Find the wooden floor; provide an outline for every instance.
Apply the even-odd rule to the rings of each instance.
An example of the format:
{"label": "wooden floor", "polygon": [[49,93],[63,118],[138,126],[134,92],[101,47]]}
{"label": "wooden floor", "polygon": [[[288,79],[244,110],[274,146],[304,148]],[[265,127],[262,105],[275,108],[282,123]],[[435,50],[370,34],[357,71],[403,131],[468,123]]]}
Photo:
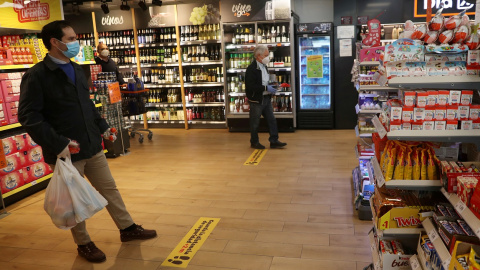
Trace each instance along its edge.
{"label": "wooden floor", "polygon": [[[87,222],[87,228],[98,247],[107,254],[107,262],[92,265],[78,256],[70,232],[56,229],[43,209],[44,190],[6,209],[12,214],[0,220],[0,269],[44,270],[49,269],[109,269],[113,270],[166,269],[179,269],[164,267],[160,265],[200,217],[222,218],[218,225],[187,267],[190,270],[285,270],[336,269],[349,270],[362,269],[372,260],[367,235],[372,226],[371,222],[358,220],[352,205],[351,171],[357,164],[353,150],[356,138],[354,130],[338,131],[301,131],[280,134],[280,140],[289,143],[286,149],[269,149],[258,167],[242,165],[253,151],[249,146],[249,133],[230,133],[225,130],[168,130],[154,130],[153,141],[145,141],[142,145],[132,139],[131,155],[109,160],[111,169],[128,208],[135,221],[147,228],[156,229],[159,235],[155,240],[121,243],[117,229],[107,212],[103,210]],[[268,135],[264,133],[259,136],[266,147]]]}

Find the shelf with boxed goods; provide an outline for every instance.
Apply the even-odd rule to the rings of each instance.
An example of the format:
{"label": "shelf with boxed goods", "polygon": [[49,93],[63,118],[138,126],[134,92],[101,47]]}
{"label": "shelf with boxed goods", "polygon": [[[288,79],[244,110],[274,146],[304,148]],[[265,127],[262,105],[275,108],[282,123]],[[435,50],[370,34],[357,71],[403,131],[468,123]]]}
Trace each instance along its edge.
{"label": "shelf with boxed goods", "polygon": [[221,43],[221,33],[220,24],[207,24],[203,25],[190,25],[180,26],[180,41],[186,45],[196,44],[217,43]]}
{"label": "shelf with boxed goods", "polygon": [[449,267],[452,257],[450,253],[441,238],[438,231],[437,230],[434,226],[431,219],[427,217],[422,223],[422,224],[425,229],[427,234],[430,241],[433,245],[441,261],[442,266],[446,269]]}
{"label": "shelf with boxed goods", "polygon": [[[476,192],[474,195],[470,196],[470,200],[466,203],[457,194],[448,192],[442,187],[442,192],[448,200],[454,207],[457,212],[464,220],[472,230],[472,232],[480,239],[480,214],[478,208],[475,204],[479,204],[478,202],[479,192]],[[475,206],[477,210],[472,210]],[[472,205],[472,197],[473,201],[474,205]]]}
{"label": "shelf with boxed goods", "polygon": [[357,137],[362,138],[371,138],[372,136],[372,132],[374,131],[367,132],[369,131],[362,130],[361,134],[360,131],[358,124],[355,128],[355,132]]}

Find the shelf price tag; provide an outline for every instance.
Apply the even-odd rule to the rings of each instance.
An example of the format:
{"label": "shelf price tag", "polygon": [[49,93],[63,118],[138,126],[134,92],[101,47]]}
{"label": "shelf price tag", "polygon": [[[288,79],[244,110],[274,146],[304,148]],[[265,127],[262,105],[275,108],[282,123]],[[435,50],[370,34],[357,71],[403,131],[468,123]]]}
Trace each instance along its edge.
{"label": "shelf price tag", "polygon": [[455,210],[459,212],[461,214],[466,208],[466,207],[465,203],[461,200],[459,200],[455,206]]}
{"label": "shelf price tag", "polygon": [[443,188],[442,187],[442,192],[447,199],[450,199],[451,195],[452,194],[448,193],[448,191]]}
{"label": "shelf price tag", "polygon": [[32,186],[37,184],[37,183],[36,179],[35,181],[32,181],[31,184]]}
{"label": "shelf price tag", "polygon": [[432,229],[428,234],[429,237],[431,242],[437,241],[436,240],[438,237],[438,235],[436,231],[434,230],[436,229]]}
{"label": "shelf price tag", "polygon": [[162,122],[165,124],[166,124],[169,122],[167,121]]}
{"label": "shelf price tag", "polygon": [[419,263],[416,255],[412,256],[410,259],[410,263],[413,270],[422,269],[419,267]]}
{"label": "shelf price tag", "polygon": [[378,117],[379,116],[375,116],[372,120],[372,122],[374,125],[381,139],[382,139],[386,136],[387,132],[385,128],[380,121]]}
{"label": "shelf price tag", "polygon": [[445,269],[449,269],[450,261],[451,263],[451,258],[449,258],[443,262],[442,263],[443,268]]}

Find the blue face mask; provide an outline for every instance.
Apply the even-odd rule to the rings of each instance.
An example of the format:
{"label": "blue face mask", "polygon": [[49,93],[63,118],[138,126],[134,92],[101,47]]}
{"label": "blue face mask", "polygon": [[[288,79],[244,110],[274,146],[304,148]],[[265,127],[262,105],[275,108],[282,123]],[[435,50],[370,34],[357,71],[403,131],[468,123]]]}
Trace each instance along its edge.
{"label": "blue face mask", "polygon": [[61,42],[67,46],[67,51],[63,51],[61,50],[66,57],[69,58],[75,57],[79,53],[80,49],[80,46],[78,41],[74,41],[67,43],[65,43],[59,40]]}

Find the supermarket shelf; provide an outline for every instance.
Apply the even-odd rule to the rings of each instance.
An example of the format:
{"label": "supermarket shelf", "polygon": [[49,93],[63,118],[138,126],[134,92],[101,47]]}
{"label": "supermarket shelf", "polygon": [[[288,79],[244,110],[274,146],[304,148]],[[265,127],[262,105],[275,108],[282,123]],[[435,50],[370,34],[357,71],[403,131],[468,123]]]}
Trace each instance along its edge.
{"label": "supermarket shelf", "polygon": [[181,85],[179,84],[145,84],[144,87],[147,88],[170,88],[181,87]]}
{"label": "supermarket shelf", "polygon": [[146,107],[167,108],[172,107],[183,107],[183,104],[181,103],[146,103],[145,106]]}
{"label": "supermarket shelf", "polygon": [[186,103],[186,107],[214,107],[225,106],[225,103],[223,102],[209,102],[207,103]]}
{"label": "supermarket shelf", "polygon": [[229,44],[225,46],[225,49],[228,50],[237,49],[250,50],[254,51],[253,50],[256,46],[256,44],[254,43],[250,44]]}
{"label": "supermarket shelf", "polygon": [[4,199],[12,195],[29,188],[32,187],[32,186],[47,180],[51,178],[53,174],[54,173],[52,173],[29,183],[22,186],[13,190],[2,195]]}
{"label": "supermarket shelf", "polygon": [[302,84],[302,86],[330,86],[330,84]]}
{"label": "supermarket shelf", "polygon": [[129,64],[127,65],[118,65],[118,68],[121,69],[135,68],[138,66],[135,64]]}
{"label": "supermarket shelf", "polygon": [[301,94],[301,96],[330,96],[330,94]]}
{"label": "supermarket shelf", "polygon": [[448,250],[440,236],[434,226],[430,218],[426,218],[422,223],[422,224],[426,231],[428,235],[430,240],[433,244],[441,260],[442,264],[444,267],[444,269],[448,269],[451,259],[451,255]]}
{"label": "supermarket shelf", "polygon": [[[285,95],[283,96],[288,96],[292,95],[292,92],[290,91],[284,91],[286,92],[281,91],[277,91],[275,94],[275,96],[280,96]],[[232,92],[228,93],[228,95],[233,97],[234,96],[244,96],[247,94],[244,92]]]}
{"label": "supermarket shelf", "polygon": [[83,61],[79,62],[74,62],[80,65],[87,65],[96,64],[96,62],[94,61]]}
{"label": "supermarket shelf", "polygon": [[459,197],[454,193],[448,193],[443,187],[441,190],[442,192],[452,205],[454,206],[456,210],[473,230],[474,230],[475,234],[480,238],[480,219],[478,219]]}
{"label": "supermarket shelf", "polygon": [[391,140],[425,141],[446,142],[453,142],[474,143],[478,144],[480,135],[480,130],[440,130],[442,131],[435,130],[431,131],[421,130],[395,130],[397,131],[388,132],[387,137]]}
{"label": "supermarket shelf", "polygon": [[382,110],[360,110],[358,103],[355,107],[357,115],[358,114],[378,114],[382,112]]}
{"label": "supermarket shelf", "polygon": [[[134,43],[129,45],[122,45],[108,46],[112,49],[120,50],[121,49],[134,49],[135,47]],[[157,44],[139,44],[139,48],[140,48],[155,47],[152,45],[156,45]],[[159,46],[161,46],[162,45],[157,45]]]}
{"label": "supermarket shelf", "polygon": [[206,61],[188,62],[182,62],[182,66],[190,66],[207,65],[221,65],[224,63],[220,60],[218,61]]}
{"label": "supermarket shelf", "polygon": [[[246,113],[235,113],[227,114],[227,119],[240,118],[249,118],[249,114],[248,112]],[[293,118],[293,113],[291,112],[274,112],[275,117],[278,118]]]}
{"label": "supermarket shelf", "polygon": [[288,47],[290,46],[290,42],[285,42],[287,43],[259,43],[259,45],[264,45],[270,48],[273,47]]}
{"label": "supermarket shelf", "polygon": [[355,128],[356,136],[362,138],[370,138],[372,137],[372,133],[359,133],[359,129],[358,124]]}
{"label": "supermarket shelf", "polygon": [[405,89],[447,89],[452,90],[456,89],[460,90],[467,89],[478,89],[480,81],[480,76],[432,76],[430,77],[399,77],[393,78],[389,80],[389,85],[393,87]]}
{"label": "supermarket shelf", "polygon": [[374,156],[360,156],[359,152],[358,151],[358,147],[355,145],[354,149],[357,159],[369,160]]}
{"label": "supermarket shelf", "polygon": [[214,125],[221,125],[219,124],[225,125],[226,123],[226,121],[215,121],[209,120],[205,121],[199,120],[194,120],[192,121],[188,121],[189,124],[198,125],[209,125],[207,124]]}
{"label": "supermarket shelf", "polygon": [[381,262],[379,254],[377,247],[377,243],[375,239],[374,232],[373,230],[368,234],[371,247],[372,256],[374,268],[376,270],[382,270],[381,266]]}
{"label": "supermarket shelf", "polygon": [[21,126],[21,124],[19,123],[14,123],[16,124],[12,124],[0,127],[0,131],[3,131],[16,128]]}
{"label": "supermarket shelf", "polygon": [[[178,61],[173,63],[143,63],[142,62],[141,67],[145,68],[152,67],[178,67],[179,65]],[[136,68],[136,65],[135,66]]]}
{"label": "supermarket shelf", "polygon": [[412,269],[413,270],[423,270],[422,266],[421,265],[420,261],[417,256],[418,255],[412,255],[414,256],[410,257],[409,262]]}
{"label": "supermarket shelf", "polygon": [[184,83],[184,86],[187,87],[211,87],[224,86],[224,83],[208,82],[204,83]]}
{"label": "supermarket shelf", "polygon": [[358,84],[356,85],[357,91],[390,91],[399,90],[396,88],[387,86],[373,85],[360,85]]}
{"label": "supermarket shelf", "polygon": [[359,65],[362,66],[371,66],[380,65],[380,62],[378,61],[363,61],[365,62],[360,62]]}
{"label": "supermarket shelf", "polygon": [[99,104],[95,104],[95,107],[99,108],[97,107],[102,107],[103,106],[102,103],[97,103]]}
{"label": "supermarket shelf", "polygon": [[[221,121],[203,120],[191,120],[187,121],[189,124],[206,125],[226,124],[226,121]],[[150,120],[146,122],[149,124],[183,124],[186,122],[183,120]],[[130,120],[126,122],[137,124],[142,124],[145,122],[142,120],[138,120],[132,121],[134,120]]]}
{"label": "supermarket shelf", "polygon": [[187,45],[195,45],[212,44],[220,44],[221,42],[221,40],[198,40],[196,41],[182,41],[181,40],[180,45],[184,46]]}
{"label": "supermarket shelf", "polygon": [[21,64],[19,65],[4,65],[0,66],[0,70],[4,70],[21,69],[25,69],[33,67],[36,64]]}
{"label": "supermarket shelf", "polygon": [[228,69],[227,72],[228,73],[244,73],[246,72],[246,68],[230,68],[232,69]]}
{"label": "supermarket shelf", "polygon": [[386,188],[393,189],[419,190],[440,190],[442,185],[440,180],[392,180],[386,181],[380,168],[378,160],[374,156],[371,161],[374,172],[374,176],[376,183],[378,187],[386,186]]}

